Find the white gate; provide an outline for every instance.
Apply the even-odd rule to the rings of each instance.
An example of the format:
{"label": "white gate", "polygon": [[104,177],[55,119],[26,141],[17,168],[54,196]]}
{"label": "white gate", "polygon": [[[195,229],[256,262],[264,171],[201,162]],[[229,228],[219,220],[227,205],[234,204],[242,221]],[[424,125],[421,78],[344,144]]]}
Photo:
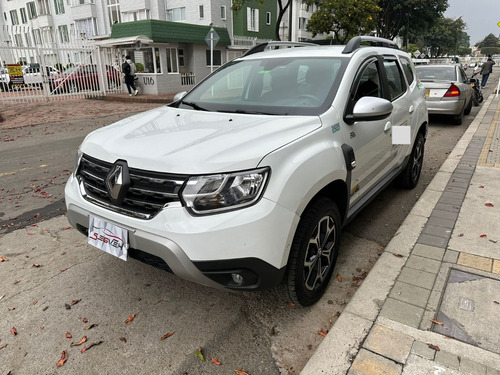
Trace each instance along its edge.
{"label": "white gate", "polygon": [[42,100],[62,100],[78,97],[103,96],[109,93],[122,93],[122,79],[120,71],[118,50],[114,48],[105,48],[97,46],[94,41],[81,36],[71,35],[60,30],[56,32],[52,30],[42,31],[22,26],[6,26],[0,32],[0,102],[28,102]]}

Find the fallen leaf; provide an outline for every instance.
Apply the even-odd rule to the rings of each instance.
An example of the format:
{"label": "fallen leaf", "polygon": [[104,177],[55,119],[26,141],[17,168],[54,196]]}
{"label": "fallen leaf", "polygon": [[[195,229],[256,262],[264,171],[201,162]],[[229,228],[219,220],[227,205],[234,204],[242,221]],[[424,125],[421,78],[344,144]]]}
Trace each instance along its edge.
{"label": "fallen leaf", "polygon": [[430,319],[430,321],[434,323],[440,325],[442,325],[445,324],[434,319]]}
{"label": "fallen leaf", "polygon": [[464,237],[464,235],[465,234],[462,233],[458,234],[458,237]]}
{"label": "fallen leaf", "polygon": [[399,258],[402,258],[404,256],[401,254],[392,254],[395,256]]}
{"label": "fallen leaf", "polygon": [[71,305],[66,303],[65,302],[65,307],[67,310],[71,309]]}
{"label": "fallen leaf", "polygon": [[69,331],[67,331],[65,336],[67,337],[65,338],[71,339],[72,337],[72,336]]}
{"label": "fallen leaf", "polygon": [[14,327],[12,327],[11,332],[12,335],[16,336],[18,333],[17,329]]}
{"label": "fallen leaf", "polygon": [[480,188],[484,188],[484,186],[482,185],[480,186],[478,187]]}
{"label": "fallen leaf", "polygon": [[84,326],[84,330],[89,330],[99,325],[97,324],[92,324],[90,325],[89,325],[85,327]]}
{"label": "fallen leaf", "polygon": [[202,353],[202,349],[201,347],[199,348],[195,351],[195,356],[199,358],[201,361],[205,362],[206,360],[203,355]]}
{"label": "fallen leaf", "polygon": [[440,351],[440,348],[438,346],[430,344],[428,344],[428,346],[429,348],[434,350],[436,351]]}
{"label": "fallen leaf", "polygon": [[64,269],[60,269],[60,272],[64,272],[69,268],[62,268]]}
{"label": "fallen leaf", "polygon": [[120,337],[120,340],[126,343],[127,341],[126,337]]}
{"label": "fallen leaf", "polygon": [[87,341],[87,336],[83,336],[81,340],[79,342],[75,343],[72,342],[70,345],[71,347],[76,346],[77,346],[81,345]]}
{"label": "fallen leaf", "polygon": [[0,262],[6,262],[9,260],[5,257],[4,256],[0,257]]}
{"label": "fallen leaf", "polygon": [[43,330],[44,328],[43,324],[41,327],[40,325],[40,330]]}
{"label": "fallen leaf", "polygon": [[82,300],[80,299],[75,299],[77,300],[72,300],[70,304],[72,306],[80,302]]}
{"label": "fallen leaf", "polygon": [[84,317],[83,319],[82,317],[82,322],[84,323],[88,323],[88,319]]}
{"label": "fallen leaf", "polygon": [[160,339],[162,341],[173,335],[175,332],[176,331],[171,331],[173,332],[170,332],[162,336]]}
{"label": "fallen leaf", "polygon": [[89,345],[88,346],[81,349],[81,353],[83,353],[90,349],[91,348],[95,346],[99,345],[104,341],[96,341],[98,342],[94,342]]}
{"label": "fallen leaf", "polygon": [[237,369],[239,370],[235,370],[235,373],[238,375],[251,375],[248,372],[243,369]]}
{"label": "fallen leaf", "polygon": [[480,238],[485,238],[488,236],[486,234],[482,234],[481,236],[480,234]]}
{"label": "fallen leaf", "polygon": [[492,301],[496,304],[500,304],[500,302],[496,301]]}
{"label": "fallen leaf", "polygon": [[68,354],[66,350],[64,350],[61,355],[61,357],[57,364],[58,367],[62,367],[64,364],[68,359]]}
{"label": "fallen leaf", "polygon": [[218,358],[212,357],[211,359],[212,363],[216,364],[214,365],[219,365],[220,367],[221,363],[221,362],[216,359]]}
{"label": "fallen leaf", "polygon": [[128,317],[125,321],[125,323],[128,323],[133,321],[135,317],[135,314],[132,314],[132,315]]}
{"label": "fallen leaf", "polygon": [[8,344],[4,344],[0,346],[0,350],[5,348],[5,346],[6,348]]}
{"label": "fallen leaf", "polygon": [[322,330],[318,331],[318,334],[324,337],[326,337],[329,331],[327,330],[320,329]]}
{"label": "fallen leaf", "polygon": [[18,284],[20,281],[21,280],[15,280],[14,284]]}
{"label": "fallen leaf", "polygon": [[295,307],[297,305],[293,304],[295,303],[287,302],[287,305],[291,307]]}
{"label": "fallen leaf", "polygon": [[15,310],[15,307],[12,307],[8,308],[9,311],[11,311]]}
{"label": "fallen leaf", "polygon": [[1,301],[5,296],[6,295],[1,295],[0,298]]}
{"label": "fallen leaf", "polygon": [[485,206],[488,207],[493,207],[495,206],[491,203],[486,203]]}
{"label": "fallen leaf", "polygon": [[71,226],[66,226],[68,227],[63,227],[62,230],[66,230],[71,229]]}
{"label": "fallen leaf", "polygon": [[336,279],[340,282],[342,282],[342,278],[341,275],[337,274]]}
{"label": "fallen leaf", "polygon": [[33,305],[36,305],[38,302],[38,300],[34,300],[33,303]]}
{"label": "fallen leaf", "polygon": [[39,264],[33,264],[32,267],[37,268],[39,268],[43,265]]}

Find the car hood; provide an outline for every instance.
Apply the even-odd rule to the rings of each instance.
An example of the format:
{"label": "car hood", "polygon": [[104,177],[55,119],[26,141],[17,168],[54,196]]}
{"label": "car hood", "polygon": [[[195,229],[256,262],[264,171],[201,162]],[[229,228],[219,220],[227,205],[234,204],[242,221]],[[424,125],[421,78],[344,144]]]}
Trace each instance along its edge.
{"label": "car hood", "polygon": [[166,106],[135,115],[89,134],[82,144],[81,151],[90,156],[109,162],[114,162],[120,159],[127,161],[128,167],[163,172],[190,174],[215,173],[255,168],[265,155],[299,138],[321,126],[319,116],[280,116],[220,113],[180,109]]}

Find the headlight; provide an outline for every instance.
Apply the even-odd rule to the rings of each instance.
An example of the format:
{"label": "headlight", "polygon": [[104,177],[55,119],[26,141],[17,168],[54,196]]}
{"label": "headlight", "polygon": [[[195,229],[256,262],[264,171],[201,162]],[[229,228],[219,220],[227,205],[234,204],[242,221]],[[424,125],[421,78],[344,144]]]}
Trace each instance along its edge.
{"label": "headlight", "polygon": [[206,214],[237,209],[252,205],[260,199],[263,193],[269,173],[269,168],[263,168],[259,169],[225,174],[220,174],[190,177],[181,194],[186,206],[196,214]]}
{"label": "headlight", "polygon": [[80,148],[78,148],[77,155],[75,162],[75,166],[73,174],[73,177],[76,177],[76,174],[78,170],[82,157],[83,153]]}

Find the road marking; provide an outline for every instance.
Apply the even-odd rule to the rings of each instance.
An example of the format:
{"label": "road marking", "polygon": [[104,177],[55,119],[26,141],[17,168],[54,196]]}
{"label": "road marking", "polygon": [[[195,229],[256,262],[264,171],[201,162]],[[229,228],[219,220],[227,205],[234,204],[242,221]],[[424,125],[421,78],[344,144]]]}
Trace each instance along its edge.
{"label": "road marking", "polygon": [[29,167],[23,168],[13,171],[8,172],[0,173],[0,177],[8,176],[10,175],[14,175],[17,173],[26,171],[33,170],[40,168],[45,168],[49,166],[44,164],[37,167]]}

